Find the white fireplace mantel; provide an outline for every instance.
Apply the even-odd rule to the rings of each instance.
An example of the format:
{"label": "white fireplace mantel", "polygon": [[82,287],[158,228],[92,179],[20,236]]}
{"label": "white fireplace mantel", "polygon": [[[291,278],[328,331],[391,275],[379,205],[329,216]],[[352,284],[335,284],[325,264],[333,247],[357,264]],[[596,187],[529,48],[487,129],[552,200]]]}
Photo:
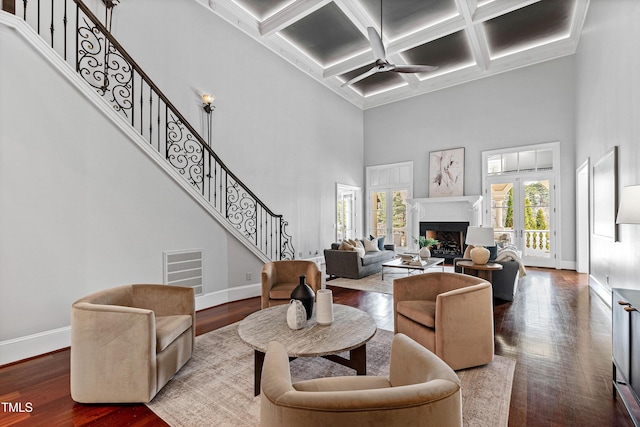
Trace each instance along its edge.
{"label": "white fireplace mantel", "polygon": [[410,242],[415,245],[412,239],[419,235],[419,222],[468,222],[472,226],[482,226],[482,202],[483,198],[480,194],[471,196],[425,198],[407,199],[407,220],[410,230],[412,238]]}

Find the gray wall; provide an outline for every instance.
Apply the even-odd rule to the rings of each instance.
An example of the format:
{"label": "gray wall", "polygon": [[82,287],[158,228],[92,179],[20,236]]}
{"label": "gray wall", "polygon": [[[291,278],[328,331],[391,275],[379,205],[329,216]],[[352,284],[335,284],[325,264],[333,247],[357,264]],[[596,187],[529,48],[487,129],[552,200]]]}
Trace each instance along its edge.
{"label": "gray wall", "polygon": [[[619,146],[619,194],[622,187],[626,185],[640,184],[640,82],[638,72],[640,68],[640,56],[637,51],[640,44],[640,3],[634,0],[591,0],[587,17],[576,58],[577,72],[576,125],[577,150],[576,155],[576,167],[589,158],[592,165],[613,146]],[[637,258],[640,251],[640,225],[619,225],[619,242],[614,242],[591,235],[591,274],[598,282],[605,286],[608,276],[610,287],[623,287],[640,289]]]}
{"label": "gray wall", "polygon": [[561,260],[570,264],[575,261],[574,202],[572,196],[575,188],[574,81],[575,70],[573,57],[566,57],[401,101],[369,110],[364,113],[365,135],[364,166],[414,160],[414,198],[428,197],[428,152],[465,146],[465,195],[481,194],[481,151],[548,142],[559,141],[561,146],[561,177],[562,195],[560,224],[558,229],[562,234],[563,243]]}

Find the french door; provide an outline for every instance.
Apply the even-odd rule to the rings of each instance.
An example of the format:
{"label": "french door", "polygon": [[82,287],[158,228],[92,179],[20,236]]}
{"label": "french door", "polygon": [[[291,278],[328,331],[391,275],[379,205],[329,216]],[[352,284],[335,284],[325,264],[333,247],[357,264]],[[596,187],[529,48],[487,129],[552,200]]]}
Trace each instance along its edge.
{"label": "french door", "polygon": [[339,242],[345,239],[356,239],[360,230],[358,208],[358,204],[360,200],[361,189],[358,187],[354,187],[341,184],[337,184],[336,189],[337,198],[336,203],[336,241]]}
{"label": "french door", "polygon": [[380,237],[385,236],[385,243],[394,243],[397,249],[405,250],[410,243],[408,234],[407,219],[407,204],[408,190],[404,189],[383,189],[370,191],[369,208],[369,220],[370,234],[376,237]]}
{"label": "french door", "polygon": [[554,192],[553,178],[545,174],[534,174],[520,177],[491,177],[487,179],[490,206],[487,213],[491,216],[484,223],[490,223],[493,228],[496,241],[499,245],[513,245],[522,253],[521,257],[525,265],[543,267],[556,267],[556,246]]}

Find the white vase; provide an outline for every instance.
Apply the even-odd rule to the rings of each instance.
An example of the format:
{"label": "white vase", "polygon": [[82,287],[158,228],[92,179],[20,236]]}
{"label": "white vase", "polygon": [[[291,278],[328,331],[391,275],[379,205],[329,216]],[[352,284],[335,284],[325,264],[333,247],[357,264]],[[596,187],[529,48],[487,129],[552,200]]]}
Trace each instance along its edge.
{"label": "white vase", "polygon": [[319,325],[330,325],[333,321],[333,308],[332,291],[328,289],[321,289],[317,291],[316,298],[316,320]]}
{"label": "white vase", "polygon": [[292,299],[291,298],[289,307],[287,310],[287,323],[290,328],[294,330],[297,330],[302,328],[306,325],[307,319],[306,309],[300,300]]}
{"label": "white vase", "polygon": [[420,258],[425,259],[427,259],[431,257],[431,253],[429,248],[426,246],[424,247],[422,247],[419,252]]}

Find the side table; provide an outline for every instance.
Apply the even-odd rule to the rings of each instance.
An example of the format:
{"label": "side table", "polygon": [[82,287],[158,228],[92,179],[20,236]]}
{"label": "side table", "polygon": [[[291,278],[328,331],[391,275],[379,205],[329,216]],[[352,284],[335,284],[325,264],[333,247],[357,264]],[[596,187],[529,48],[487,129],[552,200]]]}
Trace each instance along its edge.
{"label": "side table", "polygon": [[[458,261],[457,266],[461,266],[463,273],[472,275],[483,279],[492,284],[492,272],[502,270],[503,266],[500,264],[494,263],[480,264],[476,264],[471,261]],[[465,272],[469,269],[469,273]]]}

